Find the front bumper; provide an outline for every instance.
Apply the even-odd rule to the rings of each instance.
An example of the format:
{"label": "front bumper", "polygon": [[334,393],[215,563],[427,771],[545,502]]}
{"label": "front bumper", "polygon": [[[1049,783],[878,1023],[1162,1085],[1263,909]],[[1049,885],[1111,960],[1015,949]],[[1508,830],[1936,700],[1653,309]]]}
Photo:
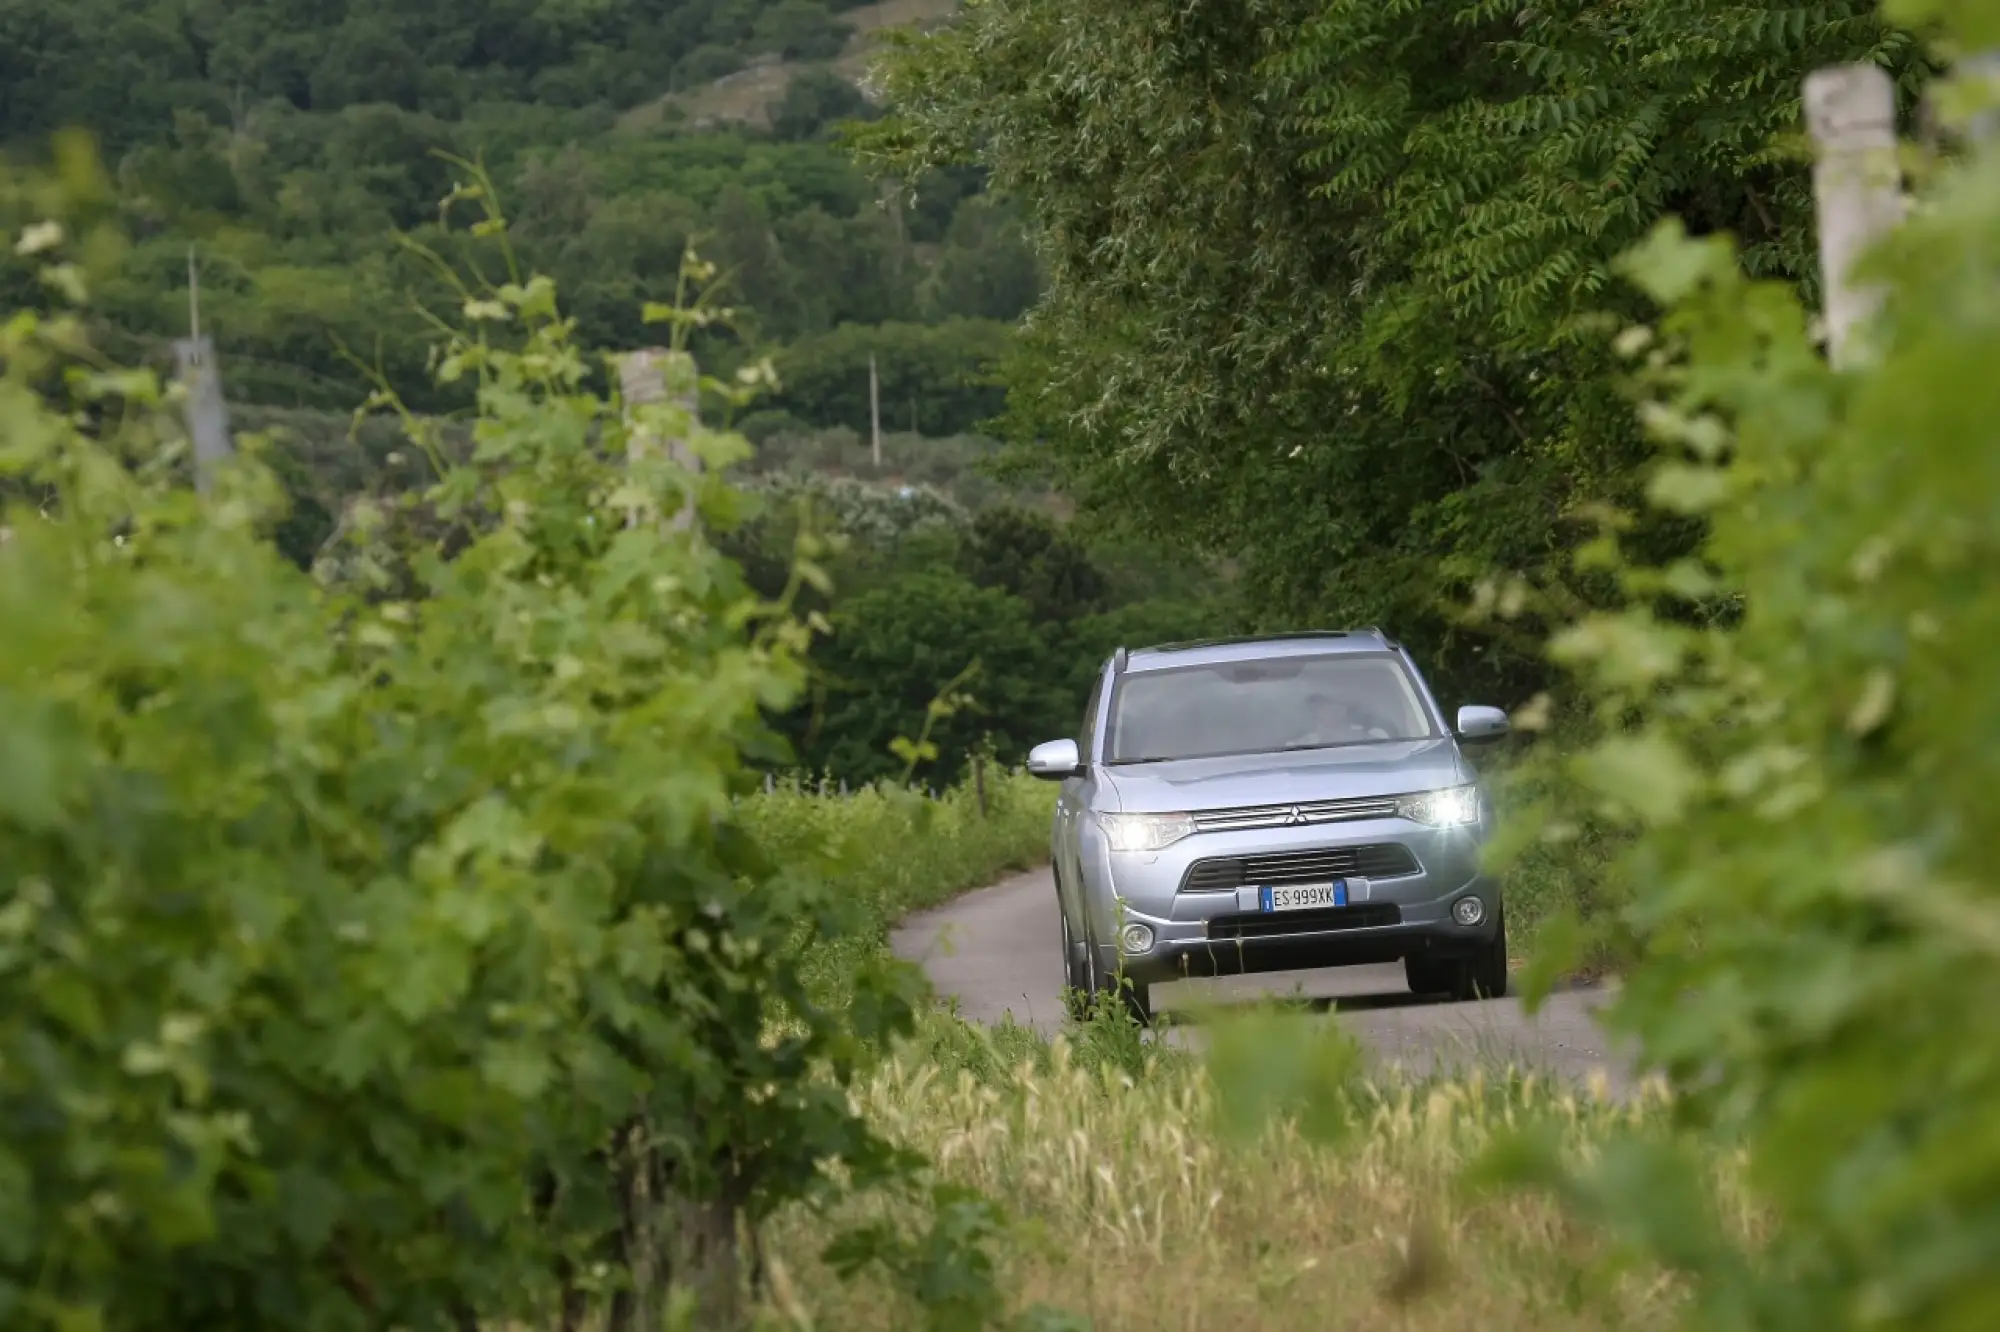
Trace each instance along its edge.
{"label": "front bumper", "polygon": [[[1085,904],[1106,972],[1121,966],[1136,983],[1147,984],[1179,978],[1397,961],[1410,955],[1460,956],[1493,939],[1503,912],[1500,881],[1480,871],[1480,850],[1490,833],[1490,813],[1478,825],[1440,829],[1393,817],[1283,828],[1199,833],[1157,853],[1113,852],[1095,824],[1082,830]],[[1348,882],[1347,906],[1295,912],[1261,912],[1256,889],[1267,882],[1321,882],[1338,877]],[[1115,942],[1129,923],[1144,924],[1153,934],[1149,948],[1128,953]],[[1481,898],[1484,917],[1474,926],[1459,925],[1451,910],[1467,894]]]}

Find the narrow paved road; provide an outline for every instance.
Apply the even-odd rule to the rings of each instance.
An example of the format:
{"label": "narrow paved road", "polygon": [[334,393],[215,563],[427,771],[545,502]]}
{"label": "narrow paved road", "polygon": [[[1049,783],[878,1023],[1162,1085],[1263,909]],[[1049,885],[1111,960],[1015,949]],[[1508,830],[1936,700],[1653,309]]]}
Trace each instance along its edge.
{"label": "narrow paved road", "polygon": [[[1183,981],[1154,987],[1154,1004],[1163,1038],[1181,1044],[1199,1044],[1199,1026],[1188,1020],[1188,1008],[1238,997],[1296,997],[1330,1013],[1380,1058],[1419,1072],[1495,1063],[1554,1077],[1581,1080],[1600,1072],[1615,1093],[1631,1089],[1628,1062],[1611,1051],[1590,1015],[1602,992],[1585,990],[1555,993],[1532,1018],[1515,998],[1463,1005],[1418,998],[1408,991],[1400,964]],[[954,998],[966,1019],[992,1023],[1010,1013],[1019,1022],[1052,1032],[1062,1021],[1059,929],[1051,877],[1047,868],[1023,874],[910,919],[892,938],[897,955],[922,965],[940,994]]]}

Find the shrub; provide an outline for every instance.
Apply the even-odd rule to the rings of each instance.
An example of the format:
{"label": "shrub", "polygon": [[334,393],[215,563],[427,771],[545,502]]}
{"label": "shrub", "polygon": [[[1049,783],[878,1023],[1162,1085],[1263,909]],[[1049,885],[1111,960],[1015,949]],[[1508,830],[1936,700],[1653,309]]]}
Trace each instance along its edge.
{"label": "shrub", "polygon": [[[1551,645],[1595,703],[1603,738],[1563,765],[1583,808],[1612,818],[1635,838],[1618,865],[1633,894],[1621,921],[1640,959],[1609,1014],[1687,1094],[1683,1113],[1750,1149],[1754,1182],[1780,1220],[1769,1250],[1752,1260],[1717,1237],[1673,1152],[1619,1152],[1572,1187],[1700,1278],[1698,1327],[1982,1329],[2000,1308],[2000,1044],[1990,1017],[2000,1003],[1999,889],[1988,835],[2000,762],[2000,679],[1990,664],[2000,637],[2000,526],[2000,285],[2000,147],[1989,140],[1939,176],[1879,261],[1890,295],[1871,359],[1837,372],[1820,357],[1797,297],[1781,285],[1745,280],[1728,242],[1663,227],[1627,268],[1671,313],[1657,335],[1637,329],[1623,342],[1652,388],[1644,417],[1667,454],[1649,479],[1653,504],[1709,524],[1699,558],[1662,568],[1622,563],[1613,536],[1586,553],[1621,570],[1630,604],[1574,622]],[[1958,7],[1960,49],[1982,49],[2000,34]]]}
{"label": "shrub", "polygon": [[[826,1188],[829,1159],[858,1183],[888,1177],[901,1162],[858,1121],[841,1089],[871,1040],[908,1024],[913,982],[883,958],[856,952],[838,1014],[815,1002],[801,979],[804,959],[868,921],[816,876],[810,854],[773,859],[736,814],[745,750],[763,743],[762,710],[785,706],[799,689],[804,628],[750,596],[725,560],[658,521],[690,496],[717,515],[729,492],[657,458],[625,468],[626,423],[583,385],[588,367],[539,279],[473,295],[477,329],[441,347],[441,376],[476,389],[475,453],[423,496],[423,512],[452,542],[378,551],[381,511],[358,509],[351,583],[316,585],[265,540],[279,488],[253,456],[221,473],[206,500],[188,492],[176,427],[151,376],[100,370],[73,313],[19,314],[0,328],[0,529],[0,862],[6,878],[0,921],[0,1321],[11,1327],[359,1328],[566,1322],[606,1291],[614,1326],[656,1326],[666,1289],[702,1285],[704,1317],[727,1314],[737,1223]],[[61,230],[38,227],[22,243],[61,260]],[[695,445],[722,462],[734,446],[694,429]],[[85,269],[56,265],[56,290],[79,289]]]}

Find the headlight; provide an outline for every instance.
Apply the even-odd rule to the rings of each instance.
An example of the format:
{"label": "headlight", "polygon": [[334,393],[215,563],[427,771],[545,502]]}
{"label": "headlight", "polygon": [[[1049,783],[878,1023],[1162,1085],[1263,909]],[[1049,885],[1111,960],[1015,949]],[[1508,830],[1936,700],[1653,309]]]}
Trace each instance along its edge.
{"label": "headlight", "polygon": [[1194,832],[1193,817],[1184,813],[1163,814],[1098,814],[1098,820],[1115,852],[1149,852],[1161,850]]}
{"label": "headlight", "polygon": [[1433,827],[1457,827],[1477,824],[1480,814],[1480,801],[1477,786],[1469,785],[1404,796],[1398,800],[1397,812],[1406,819]]}

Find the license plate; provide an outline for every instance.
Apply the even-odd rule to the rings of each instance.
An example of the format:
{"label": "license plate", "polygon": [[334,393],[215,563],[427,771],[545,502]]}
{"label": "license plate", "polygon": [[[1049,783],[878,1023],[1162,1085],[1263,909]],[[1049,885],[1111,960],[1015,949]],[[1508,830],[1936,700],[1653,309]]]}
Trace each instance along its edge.
{"label": "license plate", "polygon": [[1336,880],[1330,883],[1274,886],[1263,886],[1259,888],[1261,910],[1266,913],[1329,907],[1346,907],[1349,903],[1348,885],[1345,880]]}

